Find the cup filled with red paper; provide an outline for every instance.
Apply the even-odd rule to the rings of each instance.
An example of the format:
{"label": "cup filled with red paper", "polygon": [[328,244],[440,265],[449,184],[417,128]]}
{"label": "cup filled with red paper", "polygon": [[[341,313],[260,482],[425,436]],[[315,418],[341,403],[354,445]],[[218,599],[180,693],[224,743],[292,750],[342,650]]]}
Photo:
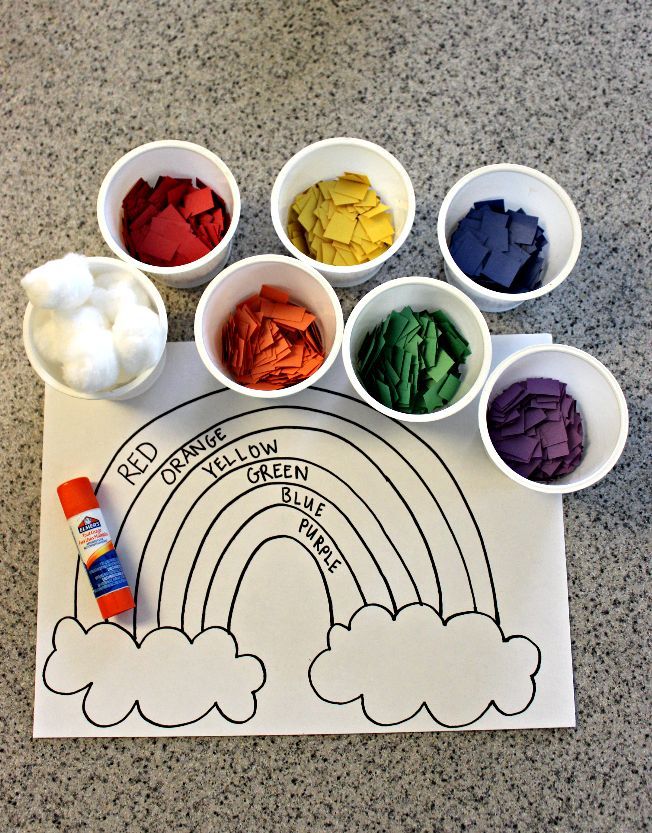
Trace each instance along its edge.
{"label": "cup filled with red paper", "polygon": [[446,194],[438,215],[437,234],[447,280],[471,297],[482,311],[499,312],[515,308],[525,301],[534,300],[554,290],[569,276],[579,256],[582,235],[579,215],[568,193],[549,176],[530,167],[512,164],[493,164],[476,169],[463,176]]}
{"label": "cup filled with red paper", "polygon": [[365,295],[354,308],[346,323],[343,340],[343,362],[349,381],[361,399],[378,411],[394,419],[409,422],[433,422],[454,416],[478,395],[489,373],[492,351],[489,329],[479,309],[465,294],[443,281],[425,277],[404,277],[385,282]]}
{"label": "cup filled with red paper", "polygon": [[574,492],[595,484],[613,468],[622,453],[628,434],[628,409],[622,390],[611,372],[600,362],[589,354],[576,348],[562,345],[539,345],[522,349],[502,361],[490,375],[478,403],[480,433],[488,456],[504,474],[518,484],[539,492],[555,494]]}
{"label": "cup filled with red paper", "polygon": [[415,196],[410,178],[403,166],[393,155],[378,145],[361,139],[341,137],[319,141],[300,150],[283,167],[276,178],[271,195],[271,213],[273,224],[281,242],[292,256],[315,268],[336,287],[354,286],[371,278],[402,246],[410,232],[415,214]]}
{"label": "cup filled with red paper", "polygon": [[117,161],[105,176],[98,195],[97,213],[100,230],[109,248],[121,259],[170,286],[188,288],[203,284],[212,278],[227,264],[240,213],[240,196],[236,180],[226,164],[212,152],[191,142],[167,140],[152,142],[135,148]]}
{"label": "cup filled with red paper", "polygon": [[319,380],[333,364],[341,345],[343,330],[343,318],[340,303],[332,287],[315,269],[286,256],[269,254],[250,257],[230,265],[206,287],[196,310],[194,329],[196,346],[206,368],[222,384],[236,391],[253,397],[278,398],[299,392]]}

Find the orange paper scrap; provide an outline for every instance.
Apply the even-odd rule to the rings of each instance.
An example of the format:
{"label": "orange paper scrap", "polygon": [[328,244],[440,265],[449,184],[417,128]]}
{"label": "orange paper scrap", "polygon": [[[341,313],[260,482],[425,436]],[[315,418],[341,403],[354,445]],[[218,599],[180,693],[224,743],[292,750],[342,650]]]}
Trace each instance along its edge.
{"label": "orange paper scrap", "polygon": [[223,361],[230,370],[236,382],[246,387],[263,390],[275,390],[297,384],[312,375],[322,364],[325,358],[323,343],[315,315],[303,307],[291,302],[287,293],[277,287],[263,285],[259,294],[251,296],[240,303],[224,325],[222,335],[222,351]]}

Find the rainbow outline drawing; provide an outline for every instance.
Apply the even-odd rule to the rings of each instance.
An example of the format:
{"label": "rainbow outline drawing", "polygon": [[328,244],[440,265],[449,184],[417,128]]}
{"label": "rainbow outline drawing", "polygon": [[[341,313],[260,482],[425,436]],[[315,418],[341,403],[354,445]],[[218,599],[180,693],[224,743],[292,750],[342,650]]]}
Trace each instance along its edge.
{"label": "rainbow outline drawing", "polygon": [[[72,615],[59,619],[52,634],[53,649],[43,666],[42,681],[51,692],[72,697],[84,691],[82,709],[87,721],[97,727],[117,726],[135,711],[152,726],[175,728],[198,722],[214,709],[229,723],[246,723],[254,718],[268,678],[263,659],[239,652],[237,635],[232,632],[234,612],[244,578],[261,548],[291,540],[303,548],[319,568],[331,622],[322,649],[308,666],[308,682],[317,699],[334,706],[357,701],[368,725],[393,726],[404,724],[420,712],[429,715],[434,727],[459,728],[472,725],[493,706],[502,715],[518,715],[530,707],[536,693],[535,677],[540,667],[541,651],[529,637],[503,634],[491,565],[479,525],[453,473],[439,453],[407,425],[381,416],[352,395],[315,386],[288,404],[252,406],[226,389],[214,390],[178,404],[144,423],[118,446],[95,488],[101,503],[108,482],[120,482],[119,463],[127,448],[156,443],[159,435],[184,437],[153,463],[117,514],[116,548],[127,533],[139,540],[139,557],[132,583],[136,605],[130,626],[82,621],[79,598],[86,590],[77,565]],[[442,646],[467,624],[486,636],[498,656],[518,654],[520,688],[514,698],[502,688],[507,710],[492,696],[463,723],[441,718],[423,697],[408,713],[386,721],[368,710],[364,686],[374,689],[374,681],[360,681],[360,693],[340,699],[315,683],[315,669],[338,667],[332,639],[345,646],[353,630],[375,617],[387,628],[433,627]],[[244,701],[253,704],[250,712],[234,703],[230,710],[210,699],[192,719],[158,718],[156,705],[145,707],[137,695],[107,722],[87,706],[101,686],[95,679],[68,680],[60,656],[66,639],[80,651],[85,640],[122,640],[117,651],[133,659],[156,642],[174,644],[191,678],[193,644],[205,633],[221,645],[231,639],[236,650],[227,674],[248,665],[242,681]],[[257,483],[245,480],[259,463],[287,472],[310,471],[310,478],[277,477]],[[299,530],[317,528],[331,559],[330,570],[312,542],[306,543],[291,518],[297,518]],[[219,475],[209,461],[227,453],[235,458]],[[217,430],[227,433],[219,445],[208,446],[201,440]],[[202,430],[187,438],[183,428],[199,415]],[[283,487],[297,495],[298,507],[277,498]],[[221,402],[231,400],[235,413],[215,419]],[[159,587],[156,600],[141,596],[143,584]],[[306,507],[325,506],[328,522]],[[258,457],[239,460],[245,449],[257,449]],[[162,484],[163,470],[175,471],[173,482]],[[431,678],[428,684],[441,695],[442,680]],[[437,494],[443,486],[453,512]],[[415,491],[420,494],[420,510],[413,509]],[[173,535],[166,533],[171,515],[175,520]]]}

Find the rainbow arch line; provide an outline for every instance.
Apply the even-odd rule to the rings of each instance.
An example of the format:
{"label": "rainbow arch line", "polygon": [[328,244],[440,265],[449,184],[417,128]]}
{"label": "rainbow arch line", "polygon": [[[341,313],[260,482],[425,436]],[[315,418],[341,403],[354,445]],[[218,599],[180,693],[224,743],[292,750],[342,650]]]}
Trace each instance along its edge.
{"label": "rainbow arch line", "polygon": [[[228,613],[224,618],[224,626],[227,630],[231,630],[231,623],[236,597],[243,580],[244,573],[253,560],[253,556],[261,549],[264,544],[274,540],[291,540],[300,545],[304,550],[310,554],[319,571],[326,590],[331,625],[335,624],[333,595],[330,590],[325,572],[315,553],[298,535],[288,532],[282,532],[272,535],[268,535],[258,542],[252,552],[243,556],[245,562],[243,568],[238,570],[238,579],[229,604]],[[304,514],[296,507],[288,506],[284,504],[274,504],[263,507],[255,516],[246,518],[230,538],[219,557],[213,569],[205,594],[202,609],[201,625],[200,632],[206,628],[206,615],[211,593],[220,564],[237,542],[239,537],[246,532],[246,528],[258,518],[277,509]],[[357,589],[363,605],[369,602],[351,566],[332,536],[330,536],[335,548],[345,564]]]}
{"label": "rainbow arch line", "polygon": [[[220,447],[224,448],[251,436],[257,436],[269,432],[279,433],[286,430],[290,431],[297,430],[312,432],[326,435],[353,448],[358,452],[382,475],[382,471],[373,459],[349,440],[331,431],[325,429],[302,425],[275,425],[239,435]],[[201,465],[203,458],[197,461],[172,488],[158,513],[155,521],[148,534],[140,558],[134,593],[137,599],[141,573],[147,552],[155,530],[174,496],[184,483]],[[441,589],[434,560],[430,546],[412,510],[407,504],[404,498],[394,486],[390,484],[393,490],[407,509],[423,541],[435,579],[436,585],[440,594]],[[413,586],[418,597],[418,590],[413,578],[397,548],[393,547],[394,551]],[[225,477],[234,474],[249,465],[248,463],[242,466],[234,467],[225,473]],[[137,626],[137,608],[135,609],[133,622],[134,632]],[[335,474],[329,470],[329,474]],[[439,597],[441,606],[441,595]],[[295,407],[293,410],[300,410]],[[315,465],[310,461],[310,465]]]}
{"label": "rainbow arch line", "polygon": [[[298,406],[279,406],[251,410],[226,419],[215,425],[222,425],[233,420],[267,411],[290,410],[308,411],[343,420],[385,442],[402,460],[408,464],[435,502],[445,523],[451,534],[463,563],[474,605],[475,598],[469,573],[465,560],[452,528],[438,502],[421,476],[411,464],[395,449],[376,433],[340,415],[334,415],[315,409]],[[376,462],[365,452],[350,441],[336,433],[325,429],[302,425],[281,425],[257,429],[237,436],[222,445],[222,449],[248,438],[262,434],[287,430],[313,431],[330,436],[337,440],[345,443],[359,453],[382,475],[382,471]],[[153,533],[171,500],[188,478],[213,452],[205,458],[199,458],[195,464],[189,467],[168,495],[146,540],[140,560],[136,579],[135,594],[137,595],[143,561]],[[442,592],[437,570],[430,544],[409,504],[397,488],[388,480],[390,486],[410,516],[418,531],[428,556],[437,587],[439,608],[442,604]],[[165,463],[176,452],[172,452],[151,475],[136,494],[123,518],[115,540],[117,546],[127,518],[139,497]],[[408,573],[402,557],[396,546],[392,547]],[[235,467],[230,471],[236,471],[243,467]],[[206,431],[216,426],[211,425]]]}
{"label": "rainbow arch line", "polygon": [[[293,536],[282,534],[277,534],[266,538],[259,542],[248,557],[244,566],[239,576],[231,602],[227,619],[227,630],[231,632],[232,619],[238,595],[247,572],[258,553],[263,547],[272,541],[279,540],[291,540],[299,544],[311,556],[314,563],[319,567],[319,565],[314,553],[303,542],[299,541]],[[333,607],[332,600],[326,579],[321,569],[318,570],[322,578],[329,608],[330,620],[331,627],[335,622],[333,615]]]}
{"label": "rainbow arch line", "polygon": [[[382,475],[382,471],[373,458],[360,449],[350,440],[324,428],[317,428],[307,425],[289,425],[285,424],[261,428],[237,436],[220,447],[223,449],[242,440],[251,436],[258,436],[268,432],[277,434],[283,431],[301,430],[326,435],[346,444],[359,453]],[[170,502],[177,492],[197,468],[201,466],[204,458],[200,458],[184,475],[175,485],[166,498],[148,535],[143,548],[137,574],[135,594],[137,595],[140,584],[141,572],[153,534],[159,522],[164,515]],[[431,548],[427,538],[421,529],[418,519],[399,491],[390,483],[392,489],[408,511],[423,541],[434,576],[439,596],[439,607],[441,610],[441,588]],[[417,599],[409,599],[410,603],[420,599],[416,585],[399,551],[394,547],[403,567],[407,572],[411,582],[417,593]],[[421,477],[401,453],[395,450],[397,455],[413,469],[430,495],[432,493]],[[133,623],[134,633],[137,628],[138,609],[135,610]],[[359,429],[378,437],[378,435],[368,429],[353,423]],[[463,562],[467,581],[470,586],[470,577],[465,562]],[[232,468],[228,474],[234,474],[245,466]],[[294,411],[307,409],[295,406],[289,409]],[[459,552],[459,545],[453,533],[452,537]],[[446,525],[450,531],[451,527],[446,518]],[[476,610],[475,596],[472,596],[474,606]],[[322,410],[318,413],[324,414]],[[336,418],[341,418],[338,414]]]}
{"label": "rainbow arch line", "polygon": [[[216,427],[255,413],[270,410],[278,411],[285,410],[295,410],[322,415],[334,420],[340,420],[351,425],[356,429],[374,437],[398,455],[420,481],[432,498],[449,528],[463,562],[464,557],[454,532],[443,510],[429,486],[423,479],[418,471],[406,457],[379,434],[356,421],[337,413],[323,409],[304,406],[290,406],[284,405],[270,408],[257,408],[253,410],[239,413],[215,423]],[[457,490],[475,529],[482,549],[492,594],[495,620],[499,622],[499,617],[494,584],[484,542],[479,527],[466,498],[451,471],[437,451],[403,423],[395,422],[400,428],[423,446],[424,450],[438,460]],[[128,437],[116,451],[107,465],[97,485],[96,492],[100,490],[106,476],[123,448],[147,427],[175,411],[211,397],[226,393],[227,389],[220,389],[199,396],[178,404],[148,421]],[[352,396],[318,387],[313,387],[311,391],[348,400],[360,407],[374,411],[369,406]],[[156,474],[156,469],[139,491],[131,505],[123,517],[120,532],[131,509],[147,485]],[[276,431],[289,427],[285,425],[279,425],[266,429],[260,429],[241,436],[260,435],[263,430]],[[471,578],[464,562],[475,609],[477,609]],[[295,428],[309,431],[309,426],[302,425]],[[437,576],[436,566],[433,559],[433,574]],[[340,436],[329,432],[339,440],[345,439]],[[338,478],[336,472],[329,472],[333,477]],[[318,467],[313,461],[308,461],[311,466]],[[187,444],[193,440],[185,439],[183,445]],[[77,607],[77,598],[75,593],[75,614]],[[415,525],[419,527],[418,520],[414,517]],[[427,540],[428,553],[432,555]],[[372,464],[374,460],[365,455]],[[364,454],[363,449],[357,449],[360,453]],[[326,433],[323,429],[316,429]],[[398,552],[395,544],[393,548]],[[203,429],[201,433],[209,429]]]}
{"label": "rainbow arch line", "polygon": [[[417,601],[422,601],[418,586],[403,559],[397,547],[388,534],[380,518],[363,497],[348,483],[336,473],[321,465],[305,458],[285,455],[277,455],[265,459],[270,462],[282,460],[305,463],[318,470],[325,472],[350,492],[355,499],[361,503],[372,518],[393,551],[412,586]],[[168,551],[162,573],[158,607],[158,619],[160,625],[160,601],[172,552],[193,510],[211,490],[231,475],[235,474],[248,466],[248,462],[239,466],[235,466],[208,484],[194,500],[178,527]],[[242,498],[258,489],[283,485],[297,487],[295,482],[274,481],[273,483],[260,484],[239,494],[222,507],[210,523],[201,541],[190,571],[189,583],[207,537],[224,512]],[[374,555],[358,531],[338,505],[324,494],[300,483],[302,489],[317,494],[348,522],[378,570],[380,570]],[[393,592],[382,572],[392,607],[396,609]],[[441,586],[435,565],[434,574],[441,607]],[[143,558],[151,537],[149,535],[143,553]],[[159,512],[159,518],[164,514],[165,506]],[[268,430],[279,431],[278,427]]]}
{"label": "rainbow arch line", "polygon": [[[181,629],[184,630],[185,609],[193,576],[207,540],[212,530],[226,511],[248,495],[260,490],[266,490],[281,486],[296,487],[295,481],[275,481],[272,483],[258,484],[240,493],[225,504],[211,521],[203,535],[192,562],[186,583],[181,616]],[[390,606],[395,612],[397,607],[391,587],[372,552],[363,537],[344,512],[324,494],[302,483],[299,488],[318,497],[344,518],[369,556],[386,587]],[[167,568],[177,536],[190,515],[195,504],[220,481],[214,481],[195,499],[177,532],[168,552],[162,574],[157,610],[157,625],[161,625],[161,605]],[[349,570],[364,603],[366,603],[365,595],[355,573],[351,568],[347,559],[343,557],[343,561]],[[268,504],[266,508],[283,506],[296,510],[312,521],[313,516],[297,507],[282,503]],[[210,583],[212,584],[223,556],[223,551],[215,565]],[[420,598],[416,584],[406,567],[405,569],[415,589],[415,594]],[[304,461],[303,458],[286,457],[267,459],[278,459]],[[335,536],[329,533],[329,537],[335,544],[339,552],[343,551],[337,546]],[[391,546],[395,545],[381,526]],[[311,461],[306,461],[314,467],[318,467]],[[337,477],[333,472],[332,477]]]}

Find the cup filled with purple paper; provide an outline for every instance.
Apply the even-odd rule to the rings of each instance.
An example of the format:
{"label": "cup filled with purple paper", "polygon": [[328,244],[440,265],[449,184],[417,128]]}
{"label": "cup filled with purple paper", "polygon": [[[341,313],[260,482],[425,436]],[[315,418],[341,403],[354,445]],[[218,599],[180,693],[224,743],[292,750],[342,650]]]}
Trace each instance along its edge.
{"label": "cup filled with purple paper", "polygon": [[599,361],[584,351],[564,345],[538,345],[518,351],[499,364],[490,375],[479,401],[479,422],[481,437],[488,455],[503,473],[520,485],[545,493],[567,493],[586,488],[601,480],[616,463],[625,445],[628,429],[628,410],[622,390],[611,372]]}
{"label": "cup filled with purple paper", "polygon": [[573,269],[581,248],[581,226],[578,213],[568,194],[550,177],[529,167],[510,164],[495,164],[471,171],[452,187],[443,201],[438,218],[438,239],[444,260],[446,280],[469,295],[482,310],[494,312],[505,311],[546,294],[560,285]]}

